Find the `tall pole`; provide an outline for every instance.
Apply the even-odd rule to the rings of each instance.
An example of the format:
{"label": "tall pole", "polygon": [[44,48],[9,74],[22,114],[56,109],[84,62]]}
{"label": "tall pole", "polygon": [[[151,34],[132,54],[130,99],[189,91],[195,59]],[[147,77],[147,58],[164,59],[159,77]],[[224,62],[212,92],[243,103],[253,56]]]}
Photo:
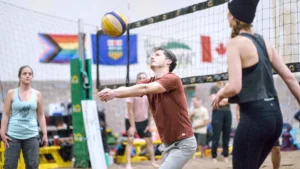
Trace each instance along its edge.
{"label": "tall pole", "polygon": [[82,108],[81,101],[86,99],[90,94],[85,86],[90,86],[86,84],[87,74],[82,67],[86,68],[85,59],[84,44],[83,21],[79,19],[78,24],[78,58],[72,59],[70,64],[71,78],[71,89],[72,109],[72,113],[73,135],[73,155],[75,159],[74,167],[79,168],[85,168],[89,167],[89,155],[87,145],[85,129],[84,125]]}
{"label": "tall pole", "polygon": [[274,45],[276,49],[278,46],[278,37],[279,39],[278,34],[278,27],[277,22],[277,18],[276,14],[277,16],[277,12],[276,1],[278,0],[272,0],[272,11],[273,9],[272,13],[273,17],[272,16],[273,20],[274,30],[273,34],[274,32],[274,38],[275,36],[274,41]]}
{"label": "tall pole", "polygon": [[[127,41],[127,69],[126,80],[126,84],[124,85],[129,86],[130,82],[130,33],[128,25],[127,27],[127,31],[126,29],[127,35],[126,37]],[[130,1],[128,0],[128,21],[127,21],[129,24],[129,17],[130,5]]]}

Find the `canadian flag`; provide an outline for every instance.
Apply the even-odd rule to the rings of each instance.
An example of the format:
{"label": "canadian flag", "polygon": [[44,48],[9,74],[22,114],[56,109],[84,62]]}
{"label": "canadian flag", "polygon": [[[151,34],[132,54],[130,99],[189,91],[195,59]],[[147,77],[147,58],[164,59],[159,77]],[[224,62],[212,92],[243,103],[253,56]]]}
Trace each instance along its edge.
{"label": "canadian flag", "polygon": [[[211,44],[211,40],[210,36],[201,36],[201,37],[200,41],[201,39],[202,55],[202,62],[205,62],[212,63],[212,53]],[[215,49],[218,54],[222,56],[226,53],[226,49],[223,43],[220,43]]]}

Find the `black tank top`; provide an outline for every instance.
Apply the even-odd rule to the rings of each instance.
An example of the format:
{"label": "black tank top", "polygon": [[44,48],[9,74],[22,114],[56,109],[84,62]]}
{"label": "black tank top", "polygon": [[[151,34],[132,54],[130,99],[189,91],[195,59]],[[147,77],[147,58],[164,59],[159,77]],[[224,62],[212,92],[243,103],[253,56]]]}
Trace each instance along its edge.
{"label": "black tank top", "polygon": [[267,98],[277,97],[277,93],[274,85],[271,61],[269,59],[266,47],[265,42],[262,36],[258,34],[253,35],[245,33],[239,34],[248,38],[253,42],[256,47],[258,54],[259,59],[257,64],[247,68],[242,68],[242,88],[239,94],[228,99],[230,103],[242,103],[260,100]]}

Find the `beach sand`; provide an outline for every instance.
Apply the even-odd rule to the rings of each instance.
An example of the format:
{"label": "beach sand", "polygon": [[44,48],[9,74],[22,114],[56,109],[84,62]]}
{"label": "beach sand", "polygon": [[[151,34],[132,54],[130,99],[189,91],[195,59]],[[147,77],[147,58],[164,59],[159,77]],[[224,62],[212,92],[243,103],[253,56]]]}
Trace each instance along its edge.
{"label": "beach sand", "polygon": [[[188,162],[184,168],[185,169],[232,169],[231,159],[231,155],[229,158],[229,163],[225,163],[223,158],[221,155],[218,159],[218,163],[214,164],[211,159],[207,157],[202,159],[200,158],[193,159]],[[300,169],[300,151],[291,151],[287,152],[281,152],[281,164],[280,169]],[[146,162],[132,163],[132,165],[133,169],[154,169],[148,161],[144,161]],[[265,161],[261,168],[266,169],[273,169],[271,161],[271,155],[269,155],[267,159]],[[125,169],[125,165],[123,164],[117,165],[119,164],[114,164],[109,167],[109,169]],[[158,164],[161,161],[157,161]]]}

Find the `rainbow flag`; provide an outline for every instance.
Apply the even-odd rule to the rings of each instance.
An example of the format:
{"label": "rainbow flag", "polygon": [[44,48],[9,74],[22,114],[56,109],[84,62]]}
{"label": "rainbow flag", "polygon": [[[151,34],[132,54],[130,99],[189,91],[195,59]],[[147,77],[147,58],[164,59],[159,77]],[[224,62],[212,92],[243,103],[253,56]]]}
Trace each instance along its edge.
{"label": "rainbow flag", "polygon": [[69,63],[71,59],[77,58],[78,56],[78,35],[68,35],[48,34],[43,34],[39,33],[39,39],[40,39],[42,43],[44,48],[44,52],[40,55],[39,60],[42,63]]}

